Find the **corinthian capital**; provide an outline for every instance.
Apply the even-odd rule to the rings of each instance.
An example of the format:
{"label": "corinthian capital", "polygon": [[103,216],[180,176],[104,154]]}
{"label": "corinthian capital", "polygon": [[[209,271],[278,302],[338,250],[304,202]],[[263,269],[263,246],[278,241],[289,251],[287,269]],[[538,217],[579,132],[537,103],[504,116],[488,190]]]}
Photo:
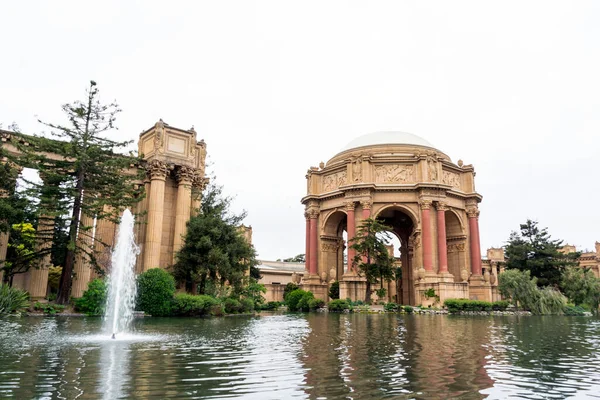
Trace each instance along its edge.
{"label": "corinthian capital", "polygon": [[355,203],[352,201],[350,201],[345,203],[345,207],[346,211],[354,211],[355,209]]}
{"label": "corinthian capital", "polygon": [[448,207],[446,203],[442,202],[438,202],[436,206],[436,209],[439,211],[447,211],[448,209]]}
{"label": "corinthian capital", "polygon": [[146,169],[148,176],[152,179],[166,179],[167,176],[172,167],[162,161],[158,160],[153,160],[146,165]]}
{"label": "corinthian capital", "polygon": [[478,217],[480,213],[477,207],[473,206],[466,209],[467,215],[469,218],[476,218]]}
{"label": "corinthian capital", "polygon": [[360,203],[362,208],[366,210],[370,210],[372,206],[372,202],[370,201],[361,201]]}
{"label": "corinthian capital", "polygon": [[185,166],[181,166],[177,169],[176,173],[176,177],[177,181],[179,184],[183,183],[187,184],[191,184],[194,179],[196,173],[195,169],[190,167]]}
{"label": "corinthian capital", "polygon": [[424,210],[428,210],[430,209],[432,205],[432,201],[430,200],[421,200],[419,204],[421,209]]}

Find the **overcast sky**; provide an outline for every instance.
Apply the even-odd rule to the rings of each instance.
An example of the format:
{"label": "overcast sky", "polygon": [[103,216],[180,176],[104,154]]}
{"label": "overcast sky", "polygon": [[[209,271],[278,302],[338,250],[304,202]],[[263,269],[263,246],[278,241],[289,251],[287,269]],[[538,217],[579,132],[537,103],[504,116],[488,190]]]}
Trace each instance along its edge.
{"label": "overcast sky", "polygon": [[308,167],[330,159],[355,137],[378,130],[401,130],[422,136],[452,158],[476,166],[476,190],[483,195],[480,220],[482,253],[490,246],[501,246],[526,218],[537,219],[555,237],[589,250],[600,237],[599,181],[600,139],[600,2],[504,1],[500,2],[330,1],[243,1],[200,2],[132,1],[16,1],[0,3],[0,34],[3,61],[0,65],[0,122],[6,126],[15,121],[26,134],[42,131],[35,116],[51,122],[62,121],[60,105],[83,97],[90,78],[97,81],[104,101],[116,100],[124,110],[118,121],[120,138],[137,139],[140,132],[152,126],[160,118],[177,128],[194,128],[206,142],[212,171],[228,193],[236,196],[234,208],[248,211],[247,223],[254,228],[254,243],[261,259],[285,258],[304,252],[305,224],[300,200],[306,191],[305,174]]}

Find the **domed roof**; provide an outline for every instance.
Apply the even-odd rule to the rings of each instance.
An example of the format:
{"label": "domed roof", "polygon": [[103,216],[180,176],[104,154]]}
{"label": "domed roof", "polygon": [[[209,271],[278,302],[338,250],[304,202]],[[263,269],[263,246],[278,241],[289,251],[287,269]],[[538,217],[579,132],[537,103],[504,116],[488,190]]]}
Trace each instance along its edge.
{"label": "domed roof", "polygon": [[379,145],[415,145],[432,148],[436,148],[426,140],[416,135],[410,133],[398,131],[380,131],[363,135],[356,138],[350,142],[341,150],[342,152],[359,147]]}

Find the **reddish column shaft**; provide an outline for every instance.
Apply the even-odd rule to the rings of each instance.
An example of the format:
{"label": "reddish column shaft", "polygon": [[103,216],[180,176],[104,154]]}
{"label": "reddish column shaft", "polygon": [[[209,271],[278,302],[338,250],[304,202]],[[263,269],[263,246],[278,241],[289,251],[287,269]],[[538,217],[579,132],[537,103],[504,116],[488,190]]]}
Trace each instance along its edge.
{"label": "reddish column shaft", "polygon": [[431,234],[431,226],[430,209],[422,209],[422,220],[423,250],[423,266],[426,271],[433,271],[433,250]]}
{"label": "reddish column shaft", "polygon": [[309,273],[312,275],[317,275],[317,218],[310,218],[310,266]]}
{"label": "reddish column shaft", "polygon": [[445,216],[445,210],[437,210],[437,230],[438,245],[439,267],[439,273],[448,272],[447,247],[446,235]]}
{"label": "reddish column shaft", "polygon": [[307,216],[306,221],[306,228],[305,259],[305,269],[308,273],[310,266],[310,255],[311,251],[310,244],[310,220]]}
{"label": "reddish column shaft", "polygon": [[369,219],[371,214],[371,211],[372,210],[363,208],[362,212],[363,220]]}
{"label": "reddish column shaft", "polygon": [[355,250],[349,247],[354,244],[351,239],[355,238],[355,214],[354,209],[350,210],[347,210],[347,239],[348,243],[347,258],[347,271],[351,271],[353,268],[352,266],[355,255]]}
{"label": "reddish column shaft", "polygon": [[470,243],[471,265],[471,271],[473,275],[482,275],[481,257],[480,242],[479,235],[478,218],[474,216],[469,218],[470,236]]}

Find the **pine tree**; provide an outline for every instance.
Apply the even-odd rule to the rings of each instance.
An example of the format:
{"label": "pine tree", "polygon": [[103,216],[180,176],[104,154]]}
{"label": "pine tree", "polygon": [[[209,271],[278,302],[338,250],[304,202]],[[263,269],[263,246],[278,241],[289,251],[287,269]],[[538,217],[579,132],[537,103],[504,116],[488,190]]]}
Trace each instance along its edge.
{"label": "pine tree", "polygon": [[559,251],[563,245],[563,240],[553,240],[548,232],[547,228],[539,229],[537,221],[527,220],[525,224],[520,224],[520,233],[513,231],[508,239],[508,243],[505,248],[506,265],[508,269],[517,269],[523,271],[530,271],[531,276],[537,278],[537,283],[539,287],[548,286],[559,286],[561,282],[561,277],[565,268],[578,265],[578,259],[581,253],[575,252],[566,254]]}
{"label": "pine tree", "polygon": [[375,219],[370,218],[363,221],[357,232],[355,237],[351,240],[351,248],[355,249],[356,255],[352,261],[354,265],[358,267],[359,275],[366,277],[366,287],[365,302],[370,303],[371,288],[371,284],[392,280],[394,275],[393,267],[394,259],[389,253],[386,246],[390,238],[388,232],[392,229]]}
{"label": "pine tree", "polygon": [[[116,103],[102,104],[99,100],[99,91],[95,82],[91,81],[85,100],[67,104],[62,107],[68,121],[65,125],[38,121],[50,129],[55,139],[36,135],[33,145],[21,147],[21,165],[31,165],[35,166],[44,182],[28,182],[31,188],[28,192],[28,196],[41,198],[38,211],[39,217],[53,220],[68,215],[68,242],[57,302],[64,305],[69,301],[75,257],[76,252],[86,252],[92,266],[96,263],[93,252],[88,249],[77,248],[77,235],[92,235],[93,227],[81,225],[82,216],[86,215],[97,219],[110,219],[118,224],[118,212],[135,204],[141,197],[142,184],[137,187],[136,183],[141,181],[143,172],[137,164],[141,161],[132,155],[119,154],[133,141],[117,141],[109,139],[106,135],[116,129],[114,124],[117,114],[121,111]],[[47,233],[38,229],[38,235],[46,235],[50,241],[55,235],[55,228],[50,228],[53,224],[43,224],[39,221],[38,226],[48,226]],[[107,209],[118,210],[110,213]]]}
{"label": "pine tree", "polygon": [[176,262],[174,266],[174,276],[178,281],[186,283],[186,287],[194,293],[204,294],[208,285],[213,285],[221,288],[227,284],[234,288],[237,293],[241,291],[247,271],[258,264],[254,247],[245,239],[239,227],[245,217],[245,213],[237,214],[229,212],[231,198],[222,196],[222,189],[218,186],[211,184],[206,188],[198,215],[191,218],[187,226],[184,244],[176,256]]}

